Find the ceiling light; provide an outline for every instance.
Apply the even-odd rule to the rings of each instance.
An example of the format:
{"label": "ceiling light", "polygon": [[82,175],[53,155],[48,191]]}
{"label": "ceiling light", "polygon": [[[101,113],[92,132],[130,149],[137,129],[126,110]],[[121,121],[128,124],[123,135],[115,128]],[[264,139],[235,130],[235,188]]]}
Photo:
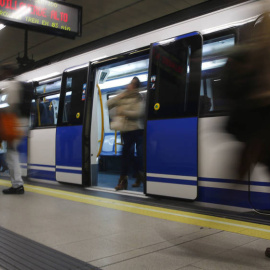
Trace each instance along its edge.
{"label": "ceiling light", "polygon": [[[121,86],[125,86],[129,84],[134,77],[135,76],[129,76],[131,77],[127,77],[119,79],[107,81],[101,85],[100,86],[101,89],[107,89]],[[148,79],[148,74],[144,74],[146,75],[138,75],[137,77],[139,78],[140,82],[146,82]]]}

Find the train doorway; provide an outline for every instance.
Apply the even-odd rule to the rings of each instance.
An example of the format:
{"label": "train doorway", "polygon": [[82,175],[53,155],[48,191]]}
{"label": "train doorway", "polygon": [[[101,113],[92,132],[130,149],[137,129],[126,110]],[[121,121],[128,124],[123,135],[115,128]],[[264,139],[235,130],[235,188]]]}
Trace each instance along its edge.
{"label": "train doorway", "polygon": [[[108,100],[123,92],[132,79],[136,76],[140,80],[141,84],[139,91],[141,96],[145,101],[146,97],[148,76],[149,56],[149,48],[137,53],[129,54],[121,57],[117,60],[107,61],[103,64],[92,64],[92,71],[95,75],[93,83],[93,95],[92,110],[91,133],[91,186],[106,189],[113,189],[117,186],[119,177],[121,172],[121,164],[123,143],[121,131],[115,129],[111,126],[113,110],[108,110],[107,103]],[[135,148],[131,159],[133,161],[129,164],[128,185],[127,190],[133,192],[143,192],[144,189],[143,185],[135,188],[131,186],[136,182],[133,162],[137,157]]]}

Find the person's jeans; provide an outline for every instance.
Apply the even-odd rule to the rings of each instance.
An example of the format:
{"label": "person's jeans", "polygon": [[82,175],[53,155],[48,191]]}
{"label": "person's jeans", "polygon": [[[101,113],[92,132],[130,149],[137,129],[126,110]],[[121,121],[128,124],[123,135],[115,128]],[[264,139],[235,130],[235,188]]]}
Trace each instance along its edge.
{"label": "person's jeans", "polygon": [[8,165],[10,176],[11,181],[13,189],[23,185],[24,183],[21,176],[21,171],[19,159],[19,154],[17,150],[17,147],[20,142],[21,141],[16,140],[8,144],[8,147],[6,156],[6,160]]}
{"label": "person's jeans", "polygon": [[[123,147],[122,154],[122,158],[121,175],[128,175],[129,168],[129,164],[130,166],[132,160],[134,160],[134,165],[135,175],[139,171],[143,171],[143,141],[144,131],[142,130],[135,130],[133,131],[123,132],[122,135],[124,144]],[[137,157],[134,159],[134,153],[135,145],[136,143],[136,147]]]}

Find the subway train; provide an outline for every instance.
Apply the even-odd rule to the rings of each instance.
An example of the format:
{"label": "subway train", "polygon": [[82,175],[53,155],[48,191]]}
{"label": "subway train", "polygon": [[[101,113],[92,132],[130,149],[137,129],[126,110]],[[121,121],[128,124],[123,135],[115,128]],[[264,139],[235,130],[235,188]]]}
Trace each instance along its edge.
{"label": "subway train", "polygon": [[199,16],[178,21],[166,26],[143,33],[137,34],[126,39],[104,45],[45,66],[21,74],[16,78],[22,81],[33,81],[35,85],[35,98],[32,102],[31,127],[29,135],[20,146],[21,167],[24,175],[33,180],[41,180],[75,184],[99,190],[113,191],[118,181],[120,169],[122,145],[120,132],[112,130],[110,126],[111,120],[106,104],[108,99],[122,91],[135,75],[141,80],[141,93],[146,102],[145,117],[144,159],[146,181],[145,185],[138,188],[131,188],[134,179],[131,168],[128,190],[123,192],[130,195],[143,194],[147,196],[161,196],[208,204],[217,208],[224,207],[237,207],[264,210],[270,209],[270,176],[263,165],[258,164],[243,181],[236,178],[236,168],[242,144],[224,130],[227,119],[226,105],[221,85],[222,69],[226,62],[228,49],[247,41],[252,33],[255,22],[264,11],[259,1],[247,1],[206,13]]}

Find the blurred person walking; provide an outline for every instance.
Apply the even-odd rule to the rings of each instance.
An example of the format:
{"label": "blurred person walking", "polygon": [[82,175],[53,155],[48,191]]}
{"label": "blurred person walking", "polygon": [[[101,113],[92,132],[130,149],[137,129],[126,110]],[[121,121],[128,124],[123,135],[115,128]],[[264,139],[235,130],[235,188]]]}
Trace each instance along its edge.
{"label": "blurred person walking", "polygon": [[228,132],[234,135],[238,141],[244,142],[244,146],[238,168],[239,179],[243,179],[250,169],[253,169],[256,164],[260,162],[266,165],[270,171],[270,144],[269,140],[270,134],[270,67],[270,18],[268,14],[265,14],[256,21],[254,28],[254,34],[249,44],[240,45],[231,52],[226,65],[223,71],[224,75],[222,79],[224,83],[224,91],[229,99],[230,105],[230,111],[229,120],[226,128]]}
{"label": "blurred person walking", "polygon": [[[270,83],[270,19],[269,13],[265,13],[258,18],[254,25],[254,34],[249,44],[239,45],[230,55],[227,63],[223,71],[224,75],[223,80],[225,89],[224,90],[227,94],[231,107],[229,118],[226,129],[230,133],[234,135],[238,141],[241,141],[244,145],[238,167],[238,171],[239,179],[243,179],[249,172],[251,172],[257,163],[261,163],[267,166],[270,173]],[[270,257],[270,248],[266,248],[265,256]]]}
{"label": "blurred person walking", "polygon": [[32,87],[26,87],[26,85],[21,82],[17,81],[13,78],[16,69],[11,65],[4,65],[0,67],[0,81],[1,107],[0,111],[1,117],[1,130],[0,138],[7,140],[7,149],[6,160],[8,165],[12,187],[3,190],[3,194],[23,194],[24,192],[23,182],[19,160],[19,154],[17,148],[24,136],[26,136],[29,128],[30,107],[33,96],[33,91]]}
{"label": "blurred person walking", "polygon": [[144,104],[143,99],[139,91],[140,86],[140,82],[138,78],[134,77],[131,81],[127,88],[124,92],[119,94],[115,97],[107,101],[107,105],[111,113],[113,111],[112,115],[111,129],[116,130],[121,132],[124,144],[122,152],[121,169],[121,173],[118,184],[115,188],[117,190],[122,190],[127,189],[128,183],[128,172],[131,161],[134,154],[134,148],[136,143],[137,158],[135,160],[135,166],[136,182],[131,186],[135,187],[139,187],[144,180],[143,169],[143,132],[144,125],[143,121],[144,109]]}

